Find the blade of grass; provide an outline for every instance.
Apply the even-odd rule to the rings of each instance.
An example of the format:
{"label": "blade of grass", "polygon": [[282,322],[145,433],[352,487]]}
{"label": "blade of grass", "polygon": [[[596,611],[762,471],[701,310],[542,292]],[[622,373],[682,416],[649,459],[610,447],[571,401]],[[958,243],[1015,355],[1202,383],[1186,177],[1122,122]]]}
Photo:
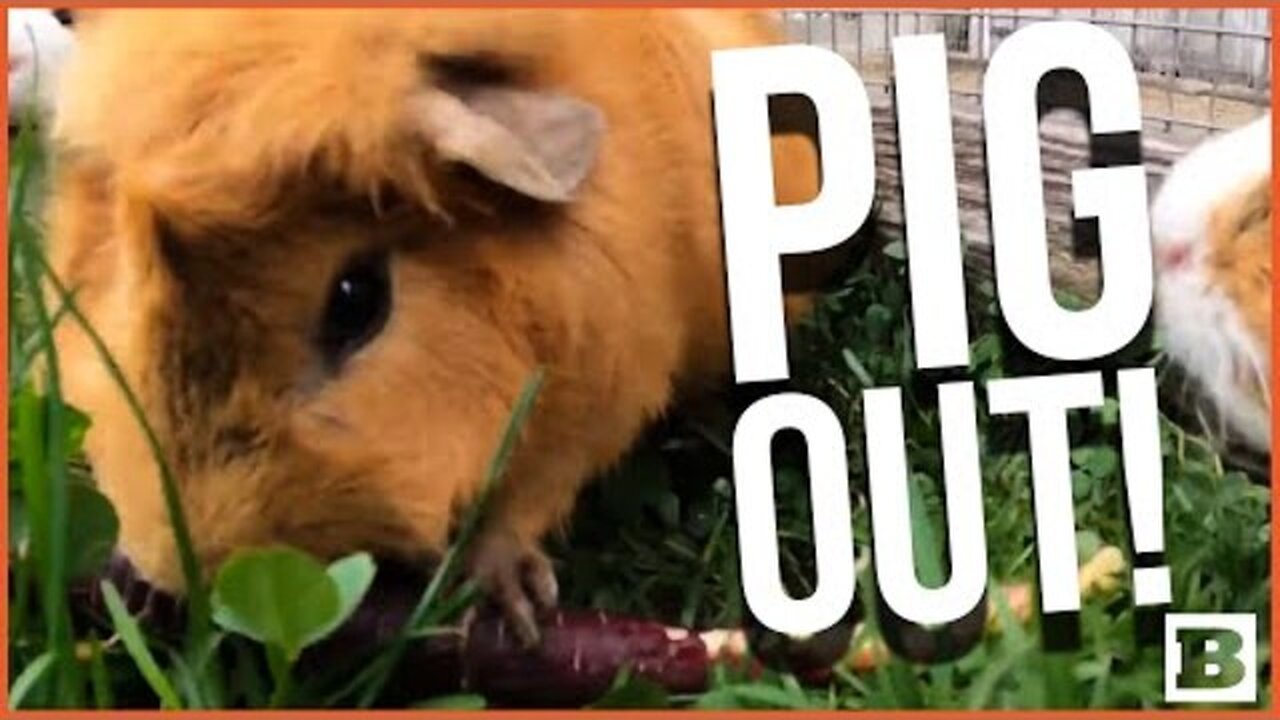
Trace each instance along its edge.
{"label": "blade of grass", "polygon": [[16,597],[10,600],[10,623],[9,632],[10,644],[17,638],[21,638],[25,632],[27,615],[30,603],[32,562],[29,556],[29,545],[26,555],[14,551],[11,547],[10,557],[12,577],[10,586]]}
{"label": "blade of grass", "polygon": [[27,599],[30,592],[32,570],[39,577],[43,571],[42,557],[45,552],[45,541],[48,536],[46,521],[49,516],[47,509],[46,489],[41,473],[44,445],[41,438],[42,421],[41,417],[42,409],[38,396],[32,391],[18,393],[12,400],[15,422],[16,458],[20,460],[20,482],[26,507],[28,527],[28,546],[26,556],[19,558],[19,572],[15,581],[19,589],[19,600],[14,606],[20,609],[13,637],[20,637],[25,623]]}
{"label": "blade of grass", "polygon": [[196,559],[187,522],[182,507],[176,480],[166,460],[158,438],[130,384],[100,335],[85,316],[72,295],[53,271],[43,253],[32,252],[32,257],[70,314],[87,336],[112,379],[121,391],[132,414],[142,430],[160,472],[162,489],[166,509],[178,548],[186,591],[188,626],[187,631],[188,647],[201,648],[212,630],[208,592]]}
{"label": "blade of grass", "polygon": [[923,484],[932,480],[921,473],[913,473],[908,476],[909,512],[914,545],[914,563],[917,577],[923,585],[934,588],[942,586],[944,579],[944,573],[942,565],[942,549],[939,542],[939,531],[926,503]]}
{"label": "blade of grass", "polygon": [[971,687],[967,695],[966,704],[968,709],[974,711],[988,708],[992,699],[1001,680],[1011,673],[1032,654],[1034,648],[1029,645],[1021,645],[1010,651],[997,656],[995,660],[985,667]]}
{"label": "blade of grass", "polygon": [[[22,272],[19,279],[24,284],[34,311],[39,344],[46,360],[43,381],[47,407],[44,416],[44,463],[40,466],[46,474],[47,490],[44,525],[46,549],[39,561],[43,565],[41,598],[43,603],[49,647],[58,655],[56,693],[60,705],[81,706],[83,699],[79,664],[75,661],[69,608],[67,601],[68,506],[66,441],[67,419],[61,392],[57,352],[53,342],[52,322],[41,291],[38,273]],[[39,250],[35,234],[20,205],[10,215],[10,242],[16,245],[27,269],[32,268],[32,255]],[[20,149],[23,154],[17,169],[18,196],[24,199],[35,152],[34,140],[29,132],[25,132]]]}
{"label": "blade of grass", "polygon": [[987,709],[994,697],[999,683],[1008,675],[1018,675],[1020,669],[1037,649],[1020,622],[1015,618],[1004,593],[997,584],[989,582],[987,596],[995,606],[1000,625],[1003,630],[998,641],[1001,651],[976,679],[967,694],[966,705],[969,710]]}
{"label": "blade of grass", "polygon": [[[496,450],[490,460],[483,486],[476,500],[467,511],[462,520],[455,541],[450,545],[406,623],[388,650],[371,665],[368,677],[359,677],[349,687],[353,688],[364,687],[358,701],[359,708],[368,708],[376,701],[412,637],[438,614],[437,599],[449,579],[453,576],[458,559],[478,529],[488,501],[504,477],[512,452],[543,384],[544,372],[539,366],[526,382],[514,405]],[[339,696],[345,696],[348,690],[344,689]]]}
{"label": "blade of grass", "polygon": [[217,657],[196,661],[212,632],[208,593],[195,556],[190,533],[182,507],[177,483],[165,458],[158,439],[136,395],[101,336],[83,313],[75,298],[52,269],[41,247],[33,241],[25,243],[28,250],[24,255],[31,267],[42,275],[61,302],[61,306],[76,321],[90,341],[111,378],[121,392],[135,420],[142,430],[159,471],[162,493],[178,550],[186,588],[187,620],[185,651],[190,665],[204,670],[202,695],[217,703],[222,696],[222,673]]}
{"label": "blade of grass", "polygon": [[127,610],[115,586],[109,581],[104,580],[101,584],[104,600],[114,628],[132,659],[155,694],[159,697],[163,709],[181,709],[181,703],[169,680],[161,670],[146,643],[136,620]]}
{"label": "blade of grass", "polygon": [[[26,378],[34,360],[42,350],[40,335],[34,333],[22,341],[10,346],[16,348],[10,356],[10,387],[20,387]],[[54,313],[50,320],[51,327],[56,328],[67,313],[65,305],[61,305]]]}
{"label": "blade of grass", "polygon": [[[445,622],[460,617],[466,609],[472,606],[482,593],[479,587],[471,581],[464,581],[457,589],[452,591],[447,596],[441,597],[430,617],[438,622]],[[413,629],[413,637],[418,638],[452,631],[449,627],[440,628],[434,623],[424,622],[423,626]]]}
{"label": "blade of grass", "polygon": [[89,639],[91,655],[90,664],[90,677],[95,705],[98,709],[109,709],[115,706],[114,694],[107,669],[103,645],[95,633],[91,633]]}
{"label": "blade of grass", "polygon": [[208,681],[206,671],[209,660],[214,656],[225,637],[222,633],[215,632],[207,638],[206,647],[192,652],[172,650],[168,653],[173,681],[181,697],[185,699],[185,707],[192,710],[207,709],[215,709],[224,705],[222,701],[224,693],[220,684],[213,688]]}
{"label": "blade of grass", "polygon": [[57,658],[56,653],[51,650],[47,650],[26,666],[14,681],[9,690],[9,710],[15,710],[20,708],[30,690],[40,682],[54,664]]}
{"label": "blade of grass", "polygon": [[75,707],[83,704],[79,664],[75,661],[67,583],[69,502],[66,446],[67,424],[66,409],[61,397],[56,353],[52,344],[52,330],[43,302],[37,299],[35,303],[40,333],[47,344],[44,351],[49,365],[45,370],[46,400],[45,426],[44,480],[48,487],[45,565],[41,596],[45,610],[49,645],[59,656],[57,694],[60,704]]}

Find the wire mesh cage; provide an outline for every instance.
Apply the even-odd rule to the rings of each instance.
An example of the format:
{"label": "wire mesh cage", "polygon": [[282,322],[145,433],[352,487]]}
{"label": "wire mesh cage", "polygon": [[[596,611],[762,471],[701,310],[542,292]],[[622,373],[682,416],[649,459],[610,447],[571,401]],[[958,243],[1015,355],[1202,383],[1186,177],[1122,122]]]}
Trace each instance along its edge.
{"label": "wire mesh cage", "polygon": [[1244,125],[1270,107],[1271,73],[1270,11],[1266,9],[1066,9],[1052,10],[923,9],[894,11],[860,11],[800,10],[784,13],[789,32],[795,40],[835,49],[856,65],[870,92],[891,93],[891,38],[905,34],[943,33],[948,48],[951,89],[956,109],[978,109],[983,68],[1002,40],[1024,25],[1047,20],[1079,19],[1108,29],[1128,50],[1139,76],[1147,132],[1157,134],[1178,145],[1190,144],[1211,133]]}

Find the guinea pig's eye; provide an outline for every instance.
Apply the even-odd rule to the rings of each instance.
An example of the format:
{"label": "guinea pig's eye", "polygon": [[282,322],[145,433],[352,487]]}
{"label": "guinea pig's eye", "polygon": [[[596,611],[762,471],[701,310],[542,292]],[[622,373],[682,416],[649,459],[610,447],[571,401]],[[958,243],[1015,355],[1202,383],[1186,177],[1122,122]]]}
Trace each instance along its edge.
{"label": "guinea pig's eye", "polygon": [[347,265],[334,281],[330,289],[320,332],[320,345],[326,360],[332,365],[337,365],[374,338],[385,325],[390,311],[391,291],[387,255],[380,254],[375,256],[358,258]]}

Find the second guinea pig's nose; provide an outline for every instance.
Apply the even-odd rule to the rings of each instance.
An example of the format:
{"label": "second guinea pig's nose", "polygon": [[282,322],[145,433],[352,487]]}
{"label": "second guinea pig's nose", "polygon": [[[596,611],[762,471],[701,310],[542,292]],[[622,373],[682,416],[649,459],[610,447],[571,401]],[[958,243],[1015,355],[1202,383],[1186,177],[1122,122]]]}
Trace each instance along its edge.
{"label": "second guinea pig's nose", "polygon": [[1184,268],[1190,264],[1191,256],[1190,247],[1184,243],[1158,244],[1154,249],[1154,261],[1157,270],[1168,272]]}

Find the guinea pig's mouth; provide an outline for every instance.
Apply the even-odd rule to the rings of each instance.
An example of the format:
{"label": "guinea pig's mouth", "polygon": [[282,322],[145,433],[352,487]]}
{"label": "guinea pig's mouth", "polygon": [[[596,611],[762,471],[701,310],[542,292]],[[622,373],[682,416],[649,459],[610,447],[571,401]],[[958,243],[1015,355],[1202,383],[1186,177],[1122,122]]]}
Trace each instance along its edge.
{"label": "guinea pig's mouth", "polygon": [[162,635],[176,637],[180,634],[184,625],[185,611],[182,601],[174,595],[159,589],[146,580],[129,559],[118,548],[112,555],[98,577],[91,578],[73,588],[73,606],[83,610],[95,621],[104,621],[107,617],[102,588],[104,582],[110,582],[120,595],[128,612],[144,625]]}
{"label": "guinea pig's mouth", "polygon": [[[103,581],[110,582],[120,595],[126,610],[150,631],[166,638],[178,639],[186,627],[186,608],[183,598],[159,588],[146,579],[124,553],[117,549],[97,576],[85,580],[72,589],[73,607],[90,621],[105,628],[111,627],[102,588]],[[419,596],[429,580],[427,569],[414,567],[393,558],[378,558],[374,582],[364,601],[343,627],[335,635],[340,643],[356,643],[361,646],[382,644],[393,639],[407,620]]]}

